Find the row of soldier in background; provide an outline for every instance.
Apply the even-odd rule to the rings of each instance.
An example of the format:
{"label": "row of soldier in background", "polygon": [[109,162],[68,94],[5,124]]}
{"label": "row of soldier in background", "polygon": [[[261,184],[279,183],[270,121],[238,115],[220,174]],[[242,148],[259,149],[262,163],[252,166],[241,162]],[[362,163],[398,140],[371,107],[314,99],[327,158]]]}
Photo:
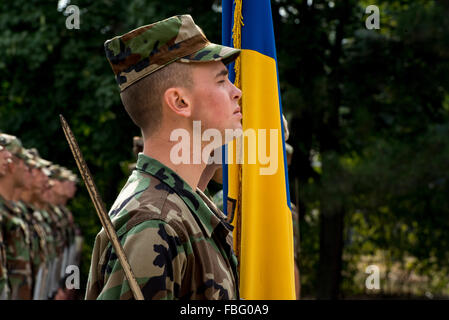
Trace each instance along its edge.
{"label": "row of soldier in background", "polygon": [[0,299],[7,300],[22,300],[73,299],[76,291],[66,288],[67,266],[73,265],[79,266],[81,253],[82,241],[80,230],[74,221],[73,216],[66,204],[76,193],[77,176],[68,169],[41,158],[36,149],[25,149],[18,138],[9,134],[0,133],[0,295]]}

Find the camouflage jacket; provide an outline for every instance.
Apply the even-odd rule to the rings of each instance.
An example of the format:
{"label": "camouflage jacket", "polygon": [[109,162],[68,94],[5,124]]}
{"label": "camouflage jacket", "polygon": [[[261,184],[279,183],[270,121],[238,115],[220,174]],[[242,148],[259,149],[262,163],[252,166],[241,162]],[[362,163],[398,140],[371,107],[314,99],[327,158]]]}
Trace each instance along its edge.
{"label": "camouflage jacket", "polygon": [[[232,227],[225,221],[225,217],[201,191],[196,192],[173,171],[154,159],[147,157],[141,153],[138,157],[137,167],[132,173],[111,209],[109,214],[128,259],[143,293],[145,299],[238,299],[237,261],[232,248]],[[103,228],[97,235],[94,246],[86,294],[86,299],[132,299],[133,297],[117,256],[112,248]]]}
{"label": "camouflage jacket", "polygon": [[24,220],[20,216],[20,209],[13,203],[0,198],[0,206],[4,213],[4,221],[3,226],[4,236],[4,240],[6,244],[6,253],[8,277],[8,282],[11,292],[10,298],[13,300],[27,300],[32,298],[32,271],[31,258],[30,235],[28,226]]}
{"label": "camouflage jacket", "polygon": [[4,223],[3,218],[4,214],[2,209],[0,207],[0,300],[4,300],[8,298],[9,294],[9,289],[7,273],[6,249],[6,243],[4,242],[3,235],[3,225]]}
{"label": "camouflage jacket", "polygon": [[38,268],[42,261],[42,255],[40,243],[41,240],[40,235],[40,228],[33,216],[32,213],[23,201],[18,201],[14,204],[20,209],[21,213],[20,218],[26,223],[29,231],[30,239],[30,258],[31,262],[33,279],[34,279],[37,273]]}

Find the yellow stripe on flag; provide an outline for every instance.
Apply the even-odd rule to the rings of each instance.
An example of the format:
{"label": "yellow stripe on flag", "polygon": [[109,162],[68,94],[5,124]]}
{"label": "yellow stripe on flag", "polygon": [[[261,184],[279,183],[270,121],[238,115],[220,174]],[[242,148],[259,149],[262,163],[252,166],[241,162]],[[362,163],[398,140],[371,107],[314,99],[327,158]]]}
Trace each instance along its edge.
{"label": "yellow stripe on flag", "polygon": [[[243,299],[295,299],[294,264],[292,217],[287,202],[279,100],[275,60],[258,52],[250,50],[242,50],[241,57],[241,87],[242,91],[243,129],[244,133],[248,129],[256,131],[257,148],[247,146],[248,138],[244,143],[244,162],[242,166],[241,186],[236,181],[236,171],[238,167],[233,158],[233,164],[229,164],[229,194],[234,198],[241,188],[241,230],[236,225],[236,217],[232,220],[235,226],[234,237],[240,232],[240,247],[234,248],[239,255],[240,271],[240,294]],[[265,155],[269,156],[272,143],[277,144],[275,155],[271,154],[271,174],[261,174],[261,170],[270,173],[269,164],[260,163],[259,129],[265,129],[266,144]],[[256,164],[250,164],[248,160],[250,149],[253,156],[255,151]],[[270,142],[270,129],[275,129],[277,133],[276,139]]]}

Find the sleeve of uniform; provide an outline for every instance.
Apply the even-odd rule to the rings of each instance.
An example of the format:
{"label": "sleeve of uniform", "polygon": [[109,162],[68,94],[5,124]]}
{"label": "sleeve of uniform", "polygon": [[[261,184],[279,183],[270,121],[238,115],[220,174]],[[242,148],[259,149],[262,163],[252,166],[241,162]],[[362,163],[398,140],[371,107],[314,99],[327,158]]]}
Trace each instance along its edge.
{"label": "sleeve of uniform", "polygon": [[[170,225],[163,221],[159,220],[147,220],[133,227],[121,237],[121,242],[132,269],[139,284],[146,300],[155,299],[175,299],[179,298],[179,291],[186,264],[186,256],[178,234]],[[105,255],[104,263],[100,262],[99,267],[103,270],[98,270],[105,274],[105,282],[98,299],[132,299],[133,296],[117,256],[109,249],[110,253]]]}

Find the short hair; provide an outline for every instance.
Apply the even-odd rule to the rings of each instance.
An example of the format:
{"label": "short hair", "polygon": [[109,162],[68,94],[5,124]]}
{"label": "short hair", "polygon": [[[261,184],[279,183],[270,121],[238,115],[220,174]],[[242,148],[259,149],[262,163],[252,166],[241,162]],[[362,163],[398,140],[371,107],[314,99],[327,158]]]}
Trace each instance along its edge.
{"label": "short hair", "polygon": [[151,74],[138,81],[127,88],[120,94],[122,102],[127,112],[133,121],[142,131],[148,137],[157,130],[161,123],[162,113],[162,97],[166,90],[172,87],[178,87],[191,88],[193,83],[191,72],[191,64],[178,62],[174,62]]}

